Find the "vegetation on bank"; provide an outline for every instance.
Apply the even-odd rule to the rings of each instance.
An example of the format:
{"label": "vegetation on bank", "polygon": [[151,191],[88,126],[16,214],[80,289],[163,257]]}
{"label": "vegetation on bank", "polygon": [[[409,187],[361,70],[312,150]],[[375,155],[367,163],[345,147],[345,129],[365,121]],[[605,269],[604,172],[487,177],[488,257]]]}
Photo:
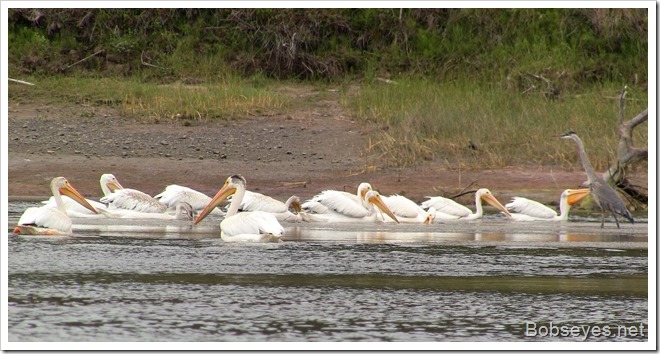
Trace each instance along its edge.
{"label": "vegetation on bank", "polygon": [[[40,82],[37,87],[10,86],[10,98],[21,99],[37,96],[68,102],[117,105],[125,115],[154,121],[177,120],[235,119],[248,115],[285,112],[307,103],[276,93],[278,84],[306,84],[339,87],[344,104],[356,119],[383,127],[366,148],[398,166],[413,165],[429,159],[439,159],[449,166],[498,167],[519,163],[554,164],[577,161],[574,147],[554,137],[572,128],[582,136],[597,169],[604,169],[612,160],[617,143],[618,91],[626,84],[629,88],[626,112],[629,118],[648,106],[648,18],[646,9],[41,9],[9,9],[9,77]],[[634,138],[637,145],[646,145],[648,130],[638,129]]]}

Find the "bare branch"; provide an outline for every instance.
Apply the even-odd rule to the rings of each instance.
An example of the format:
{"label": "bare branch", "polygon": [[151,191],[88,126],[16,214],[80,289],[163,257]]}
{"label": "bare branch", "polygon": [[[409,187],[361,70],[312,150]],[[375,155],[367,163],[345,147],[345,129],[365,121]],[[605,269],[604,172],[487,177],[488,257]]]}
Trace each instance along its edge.
{"label": "bare branch", "polygon": [[36,84],[32,83],[26,81],[18,80],[10,78],[8,78],[9,81],[23,84],[27,85],[36,86],[34,85]]}
{"label": "bare branch", "polygon": [[648,116],[648,108],[647,108],[629,121],[625,124],[632,130],[633,129],[638,125],[647,120]]}
{"label": "bare branch", "polygon": [[105,51],[102,49],[98,51],[76,62],[65,67],[63,70],[65,70],[69,68],[87,60]]}
{"label": "bare branch", "polygon": [[143,65],[158,68],[162,68],[162,67],[148,63],[144,61],[144,51],[142,51],[141,56],[141,62]]}
{"label": "bare branch", "polygon": [[627,86],[626,84],[622,90],[621,90],[619,98],[619,104],[620,108],[619,117],[619,124],[622,125],[624,121],[625,101],[625,97],[627,90]]}

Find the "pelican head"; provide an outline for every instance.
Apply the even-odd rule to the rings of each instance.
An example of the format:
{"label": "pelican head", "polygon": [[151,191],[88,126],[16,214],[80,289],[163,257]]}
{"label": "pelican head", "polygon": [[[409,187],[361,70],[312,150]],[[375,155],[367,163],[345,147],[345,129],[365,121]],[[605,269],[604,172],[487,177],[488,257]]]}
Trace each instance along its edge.
{"label": "pelican head", "polygon": [[496,199],[488,189],[484,188],[480,189],[476,192],[476,198],[486,202],[487,203],[499,210],[506,215],[506,216],[511,217],[511,215],[507,209]]}
{"label": "pelican head", "polygon": [[108,189],[112,192],[117,191],[115,190],[123,189],[122,185],[121,185],[113,174],[103,174],[100,179],[100,182],[102,186],[107,186]]}
{"label": "pelican head", "polygon": [[180,220],[194,220],[196,214],[194,208],[188,203],[184,201],[181,201],[176,204],[175,217],[175,219]]}
{"label": "pelican head", "polygon": [[434,207],[430,207],[427,211],[423,223],[424,224],[430,225],[433,224],[435,217],[436,213],[436,209]]}
{"label": "pelican head", "polygon": [[360,198],[366,199],[365,198],[366,193],[373,190],[371,185],[369,183],[363,182],[364,183],[360,183],[357,190]]}
{"label": "pelican head", "polygon": [[295,196],[291,196],[293,197],[290,197],[290,202],[289,207],[293,209],[297,215],[299,213],[302,211],[302,208],[299,197]]}
{"label": "pelican head", "polygon": [[75,189],[65,177],[55,177],[51,182],[51,188],[53,192],[53,195],[59,194],[60,195],[65,195],[69,197],[75,201],[96,214],[98,213],[96,209]]}
{"label": "pelican head", "polygon": [[396,217],[393,212],[389,209],[383,201],[378,192],[373,190],[367,191],[364,198],[366,202],[371,204],[375,206],[395,221],[399,223],[398,219]]}
{"label": "pelican head", "polygon": [[198,223],[210,213],[214,208],[218,206],[226,199],[230,196],[234,194],[240,189],[244,191],[246,185],[246,181],[244,177],[240,175],[233,175],[228,177],[223,186],[212,199],[208,204],[202,211],[195,220],[194,224]]}
{"label": "pelican head", "polygon": [[566,199],[568,205],[572,206],[578,203],[588,195],[590,191],[587,187],[583,189],[566,189],[566,190],[562,192],[561,199]]}

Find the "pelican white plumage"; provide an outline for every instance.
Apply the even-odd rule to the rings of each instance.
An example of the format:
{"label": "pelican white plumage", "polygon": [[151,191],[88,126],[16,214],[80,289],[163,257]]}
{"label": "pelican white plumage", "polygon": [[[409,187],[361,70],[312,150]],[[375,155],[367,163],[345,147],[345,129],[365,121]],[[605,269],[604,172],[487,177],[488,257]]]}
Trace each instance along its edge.
{"label": "pelican white plumage", "polygon": [[304,210],[309,212],[310,221],[343,222],[373,222],[380,221],[376,208],[378,208],[396,222],[399,223],[398,219],[386,205],[377,191],[369,190],[364,196],[364,205],[354,202],[351,194],[343,194],[346,192],[332,191],[325,191],[306,202],[302,206]]}
{"label": "pelican white plumage", "polygon": [[72,235],[72,222],[66,211],[62,198],[62,193],[91,211],[96,212],[94,208],[70,183],[65,177],[56,177],[51,180],[50,186],[55,202],[55,206],[45,205],[38,207],[31,207],[25,210],[13,232],[17,234],[42,235]]}
{"label": "pelican white plumage", "polygon": [[[188,203],[195,211],[201,211],[210,202],[212,198],[203,193],[188,187],[174,184],[167,186],[164,191],[155,196],[154,199],[158,200],[162,203],[168,206],[169,210],[175,209],[179,203],[184,202]],[[224,216],[225,214],[220,208],[216,208],[211,213],[215,214]]]}
{"label": "pelican white plumage", "polygon": [[439,196],[433,197],[427,197],[428,199],[421,204],[424,209],[432,207],[436,208],[436,219],[454,219],[471,220],[481,218],[483,215],[483,210],[482,201],[484,201],[498,209],[507,216],[511,216],[506,208],[495,198],[489,190],[485,188],[480,188],[475,194],[475,203],[476,209],[474,213],[468,208],[450,199]]}
{"label": "pelican white plumage", "polygon": [[261,211],[243,212],[238,212],[241,203],[246,191],[246,181],[241,175],[234,175],[227,178],[223,186],[198,216],[194,223],[197,224],[202,220],[216,207],[232,194],[233,196],[224,220],[220,223],[221,233],[221,238],[227,242],[280,242],[285,231],[273,214]]}
{"label": "pelican white plumage", "polygon": [[148,219],[171,220],[193,220],[196,213],[193,207],[189,203],[182,201],[177,203],[173,214],[168,211],[162,213],[148,212],[142,212],[134,210],[122,209],[100,209],[99,212],[103,217],[111,218],[132,219]]}
{"label": "pelican white plumage", "polygon": [[[245,194],[239,208],[243,211],[264,211],[272,214],[280,221],[287,221],[291,222],[298,221],[303,221],[304,219],[300,213],[301,209],[300,199],[296,196],[292,196],[287,199],[286,202],[282,202],[266,195],[259,193],[246,190]],[[295,213],[291,213],[290,209],[294,209]]]}
{"label": "pelican white plumage", "polygon": [[[94,218],[105,217],[102,213],[93,212],[70,198],[66,196],[62,196],[62,201],[69,217],[80,218]],[[113,190],[121,189],[122,187],[116,179],[114,175],[110,174],[103,174],[100,178],[100,186],[104,196],[111,194]],[[96,211],[107,209],[107,205],[91,199],[85,199],[89,204],[93,206]],[[47,201],[43,202],[46,206],[56,207],[55,197],[51,196]]]}
{"label": "pelican white plumage", "polygon": [[101,202],[108,204],[108,209],[125,209],[148,213],[163,213],[167,211],[168,206],[147,194],[138,190],[127,188],[123,188],[115,178],[115,189],[109,194],[100,199]]}
{"label": "pelican white plumage", "polygon": [[350,210],[356,207],[359,212],[358,206],[368,209],[368,204],[364,198],[367,192],[372,190],[371,184],[364,182],[358,186],[356,194],[352,194],[347,192],[335,190],[326,190],[318,194],[301,205],[302,209],[313,214],[322,214],[327,213],[331,210],[341,213],[344,210]]}
{"label": "pelican white plumage", "polygon": [[[431,207],[427,212],[419,205],[406,197],[399,195],[383,196],[382,198],[385,204],[392,212],[392,213],[396,215],[399,222],[408,223],[413,223],[432,224],[435,217],[436,209]],[[392,221],[389,217],[384,221]]]}
{"label": "pelican white plumage", "polygon": [[303,209],[319,214],[327,212],[327,208],[338,210],[355,207],[352,203],[368,209],[368,205],[364,198],[367,192],[372,190],[371,184],[364,182],[359,184],[356,194],[352,194],[347,192],[335,190],[326,190],[318,194],[311,199],[302,204]]}
{"label": "pelican white plumage", "polygon": [[568,220],[569,211],[571,207],[586,197],[589,193],[589,188],[584,189],[565,189],[560,196],[559,207],[560,212],[558,216],[556,211],[536,201],[521,197],[513,197],[512,201],[505,206],[511,213],[511,219],[518,221],[564,221]]}

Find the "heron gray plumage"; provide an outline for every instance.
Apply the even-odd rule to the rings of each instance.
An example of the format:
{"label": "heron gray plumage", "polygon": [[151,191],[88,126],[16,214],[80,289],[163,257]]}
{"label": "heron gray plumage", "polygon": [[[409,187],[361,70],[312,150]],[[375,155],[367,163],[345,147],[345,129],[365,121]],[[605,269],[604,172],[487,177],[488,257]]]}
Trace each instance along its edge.
{"label": "heron gray plumage", "polygon": [[587,175],[590,194],[595,202],[601,210],[601,229],[604,225],[605,211],[611,213],[615,220],[618,229],[620,227],[617,217],[617,213],[627,219],[633,224],[635,221],[625,206],[625,204],[615,190],[600,176],[596,173],[588,158],[584,148],[583,142],[575,132],[569,131],[560,137],[564,139],[571,139],[576,143],[578,150],[579,158]]}

